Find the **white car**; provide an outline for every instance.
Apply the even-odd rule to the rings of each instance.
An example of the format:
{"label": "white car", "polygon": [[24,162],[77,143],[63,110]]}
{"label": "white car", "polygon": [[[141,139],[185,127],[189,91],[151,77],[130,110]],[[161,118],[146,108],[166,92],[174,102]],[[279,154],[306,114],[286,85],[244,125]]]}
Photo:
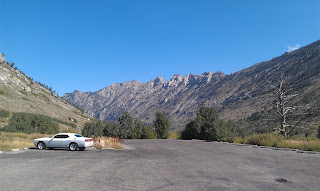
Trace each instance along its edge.
{"label": "white car", "polygon": [[87,147],[91,147],[93,146],[93,142],[92,138],[83,137],[83,136],[78,134],[72,133],[60,133],[55,135],[50,138],[39,138],[34,140],[34,145],[40,149],[44,149],[47,148],[51,149],[56,148],[67,148],[72,151],[79,149],[79,150],[83,150]]}

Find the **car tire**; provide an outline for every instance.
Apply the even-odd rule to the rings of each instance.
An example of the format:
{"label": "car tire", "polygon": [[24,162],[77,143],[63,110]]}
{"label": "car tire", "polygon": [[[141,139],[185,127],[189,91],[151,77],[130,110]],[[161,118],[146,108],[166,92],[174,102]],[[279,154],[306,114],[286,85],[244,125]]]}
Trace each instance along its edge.
{"label": "car tire", "polygon": [[37,145],[38,149],[42,150],[46,148],[46,146],[44,142],[39,142]]}
{"label": "car tire", "polygon": [[81,151],[85,150],[85,147],[79,147],[80,152]]}
{"label": "car tire", "polygon": [[79,148],[78,147],[77,143],[70,143],[69,148],[70,151],[75,151]]}

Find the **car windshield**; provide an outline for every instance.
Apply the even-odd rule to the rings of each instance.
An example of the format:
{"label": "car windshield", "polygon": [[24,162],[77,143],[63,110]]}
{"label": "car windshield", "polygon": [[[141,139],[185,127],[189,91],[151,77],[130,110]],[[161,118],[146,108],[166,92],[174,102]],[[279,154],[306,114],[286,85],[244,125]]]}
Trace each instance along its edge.
{"label": "car windshield", "polygon": [[75,134],[76,137],[84,137],[78,134]]}

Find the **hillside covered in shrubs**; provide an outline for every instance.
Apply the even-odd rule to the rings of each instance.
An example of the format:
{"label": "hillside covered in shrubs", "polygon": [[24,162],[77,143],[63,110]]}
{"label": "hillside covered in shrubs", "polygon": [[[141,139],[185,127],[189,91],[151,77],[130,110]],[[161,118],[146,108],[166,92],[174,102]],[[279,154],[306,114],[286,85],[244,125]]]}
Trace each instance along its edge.
{"label": "hillside covered in shrubs", "polygon": [[8,132],[19,132],[26,133],[28,134],[33,133],[52,134],[60,132],[60,129],[59,124],[70,127],[75,129],[77,127],[74,123],[70,123],[50,117],[45,115],[28,113],[12,113],[4,110],[0,110],[0,117],[1,121],[7,121],[8,124],[4,126],[1,130]]}

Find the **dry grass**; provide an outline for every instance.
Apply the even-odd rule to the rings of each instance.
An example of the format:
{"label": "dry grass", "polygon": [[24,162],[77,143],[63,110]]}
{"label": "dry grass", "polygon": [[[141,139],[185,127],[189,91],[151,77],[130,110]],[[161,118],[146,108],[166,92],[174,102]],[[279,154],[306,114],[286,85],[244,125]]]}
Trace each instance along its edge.
{"label": "dry grass", "polygon": [[[123,147],[122,140],[119,138],[109,137],[105,137],[95,136],[94,138],[93,136],[94,146],[97,149],[106,148],[123,149]],[[105,146],[103,148],[99,142],[101,140],[103,140],[105,142]]]}
{"label": "dry grass", "polygon": [[282,136],[277,134],[273,134],[272,133],[268,134],[256,134],[245,137],[246,138],[236,137],[234,140],[235,143],[250,144],[261,146],[271,146],[281,148],[289,148],[302,150],[309,151],[320,151],[320,141],[319,139],[297,138],[286,139]]}
{"label": "dry grass", "polygon": [[181,138],[179,134],[174,132],[169,132],[168,135],[168,139],[180,139]]}
{"label": "dry grass", "polygon": [[283,137],[279,135],[275,134],[253,134],[255,135],[251,135],[244,138],[240,138],[238,137],[234,139],[235,144],[236,143],[249,144],[261,146],[271,146],[276,147],[279,141],[280,142],[283,138]]}
{"label": "dry grass", "polygon": [[34,147],[33,140],[37,138],[44,137],[51,137],[52,135],[43,134],[35,133],[32,134],[18,133],[2,132],[0,142],[0,150],[3,151],[10,151],[13,149],[22,149],[27,148]]}
{"label": "dry grass", "polygon": [[284,140],[280,142],[279,141],[278,147],[291,148],[302,150],[309,151],[320,151],[320,140],[312,140],[308,141],[298,140]]}

